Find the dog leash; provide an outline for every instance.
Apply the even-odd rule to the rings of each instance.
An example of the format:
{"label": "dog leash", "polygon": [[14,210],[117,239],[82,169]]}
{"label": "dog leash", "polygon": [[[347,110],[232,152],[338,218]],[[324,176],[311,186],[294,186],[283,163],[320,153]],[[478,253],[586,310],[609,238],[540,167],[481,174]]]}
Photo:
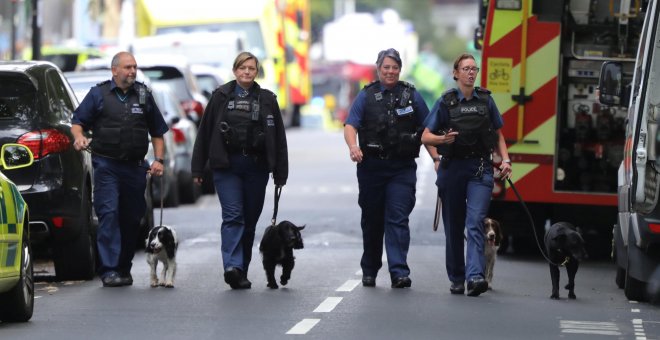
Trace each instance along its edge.
{"label": "dog leash", "polygon": [[281,185],[277,185],[275,186],[274,195],[274,207],[273,216],[271,220],[271,223],[274,228],[276,225],[276,216],[277,218],[279,200],[281,195],[282,190],[282,186]]}
{"label": "dog leash", "polygon": [[[535,225],[532,215],[523,199],[517,190],[515,186],[509,177],[503,177],[502,180],[505,179],[508,183],[514,192],[527,216],[530,223],[532,227],[532,230],[534,234],[534,238],[537,246],[542,255],[548,263],[558,266],[564,266],[568,262],[568,258],[560,264],[553,262],[549,257],[543,250],[543,248],[540,244]],[[494,168],[499,169],[496,165],[492,160],[488,159],[488,161]]]}

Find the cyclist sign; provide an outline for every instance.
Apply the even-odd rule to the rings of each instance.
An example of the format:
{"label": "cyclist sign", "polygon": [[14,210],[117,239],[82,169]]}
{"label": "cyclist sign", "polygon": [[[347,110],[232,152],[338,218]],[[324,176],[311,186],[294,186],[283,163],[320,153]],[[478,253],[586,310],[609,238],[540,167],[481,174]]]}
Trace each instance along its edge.
{"label": "cyclist sign", "polygon": [[487,88],[492,92],[506,93],[511,92],[511,78],[512,64],[513,62],[511,58],[488,58],[487,75]]}

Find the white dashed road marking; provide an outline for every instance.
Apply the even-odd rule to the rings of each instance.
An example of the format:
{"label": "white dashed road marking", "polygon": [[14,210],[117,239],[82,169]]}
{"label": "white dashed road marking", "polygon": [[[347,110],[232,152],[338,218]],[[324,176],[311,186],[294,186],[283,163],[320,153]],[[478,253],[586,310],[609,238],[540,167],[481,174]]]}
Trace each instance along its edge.
{"label": "white dashed road marking", "polygon": [[349,292],[351,291],[360,284],[361,281],[359,280],[347,280],[343,285],[336,289],[337,292]]}
{"label": "white dashed road marking", "polygon": [[330,312],[341,302],[343,298],[341,297],[328,297],[312,312],[319,313],[325,313]]}
{"label": "white dashed road marking", "polygon": [[647,339],[645,333],[645,331],[643,325],[643,320],[641,319],[633,319],[632,322],[634,329],[635,335],[635,339],[638,340],[645,340]]}
{"label": "white dashed road marking", "polygon": [[315,326],[320,320],[321,319],[304,319],[301,321],[289,330],[286,334],[301,334],[299,335],[305,334]]}
{"label": "white dashed road marking", "polygon": [[566,320],[560,320],[561,333],[582,334],[607,335],[610,336],[618,336],[622,335],[618,327],[615,323],[611,322],[580,321]]}

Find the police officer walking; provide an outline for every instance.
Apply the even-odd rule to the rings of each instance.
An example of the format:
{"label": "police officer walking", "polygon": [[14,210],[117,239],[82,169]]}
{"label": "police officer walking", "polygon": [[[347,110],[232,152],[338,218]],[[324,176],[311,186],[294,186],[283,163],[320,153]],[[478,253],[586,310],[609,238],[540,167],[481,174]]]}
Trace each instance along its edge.
{"label": "police officer walking", "polygon": [[213,172],[214,185],[222,208],[221,245],[225,282],[233,289],[250,289],[252,284],[247,278],[255,234],[256,225],[263,208],[269,173],[273,173],[274,185],[279,186],[285,185],[288,177],[288,155],[286,138],[279,106],[274,93],[260,87],[254,80],[258,74],[259,66],[258,59],[250,52],[241,52],[234,61],[233,70],[236,79],[225,84],[214,91],[201,121],[193,152],[192,163],[192,172],[195,183],[201,184],[204,166],[208,162]]}
{"label": "police officer walking", "polygon": [[[468,54],[462,54],[454,62],[453,75],[459,87],[447,91],[438,99],[425,123],[426,127],[422,136],[422,142],[429,146],[437,146],[441,161],[436,183],[442,203],[442,214],[446,240],[446,270],[451,283],[450,290],[451,294],[464,294],[466,277],[469,296],[477,296],[489,289],[484,277],[484,244],[483,221],[487,214],[494,183],[494,172],[491,160],[493,151],[502,161],[499,170],[502,176],[508,177],[511,173],[511,167],[505,140],[500,130],[503,124],[500,114],[488,90],[474,86],[478,70],[474,57]],[[464,238],[467,238],[467,251],[464,256]]]}
{"label": "police officer walking", "polygon": [[[133,281],[130,272],[135,251],[140,221],[146,210],[145,194],[147,169],[152,175],[161,176],[163,172],[164,141],[162,137],[168,128],[147,86],[136,81],[137,64],[133,56],[127,52],[120,52],[113,57],[111,63],[112,79],[101,83],[91,89],[74,113],[71,130],[75,139],[74,147],[77,151],[91,146],[94,172],[94,207],[99,220],[97,232],[97,244],[100,261],[99,273],[104,287],[112,287],[132,285]],[[153,145],[155,160],[150,166],[146,164],[145,157],[148,150],[149,134]],[[93,136],[91,143],[82,133],[91,129]]]}
{"label": "police officer walking", "polygon": [[[359,194],[358,203],[362,210],[361,225],[363,237],[363,254],[361,259],[362,283],[364,287],[375,287],[377,274],[382,265],[383,239],[384,237],[392,288],[404,288],[411,287],[410,270],[406,260],[410,242],[409,217],[415,204],[416,180],[416,166],[415,158],[419,156],[421,134],[423,129],[423,122],[429,111],[422,97],[411,84],[399,80],[402,63],[399,52],[392,48],[379,52],[376,63],[379,80],[372,83],[359,92],[352,106],[344,128],[344,136],[349,149],[351,161],[357,162],[357,177],[359,185]],[[428,147],[428,152],[434,159],[438,157],[435,148]]]}

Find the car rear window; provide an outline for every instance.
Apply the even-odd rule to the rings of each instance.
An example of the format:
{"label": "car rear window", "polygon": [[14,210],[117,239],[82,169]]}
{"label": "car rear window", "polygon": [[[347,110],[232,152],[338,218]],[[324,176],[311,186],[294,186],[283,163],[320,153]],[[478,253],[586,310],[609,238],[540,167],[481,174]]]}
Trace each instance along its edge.
{"label": "car rear window", "polygon": [[175,67],[162,67],[158,66],[156,67],[140,68],[146,76],[153,80],[167,80],[179,78],[184,78],[183,74]]}
{"label": "car rear window", "polygon": [[0,119],[16,119],[27,120],[34,116],[37,109],[36,93],[36,89],[32,83],[26,78],[12,76],[8,76],[0,74]]}

